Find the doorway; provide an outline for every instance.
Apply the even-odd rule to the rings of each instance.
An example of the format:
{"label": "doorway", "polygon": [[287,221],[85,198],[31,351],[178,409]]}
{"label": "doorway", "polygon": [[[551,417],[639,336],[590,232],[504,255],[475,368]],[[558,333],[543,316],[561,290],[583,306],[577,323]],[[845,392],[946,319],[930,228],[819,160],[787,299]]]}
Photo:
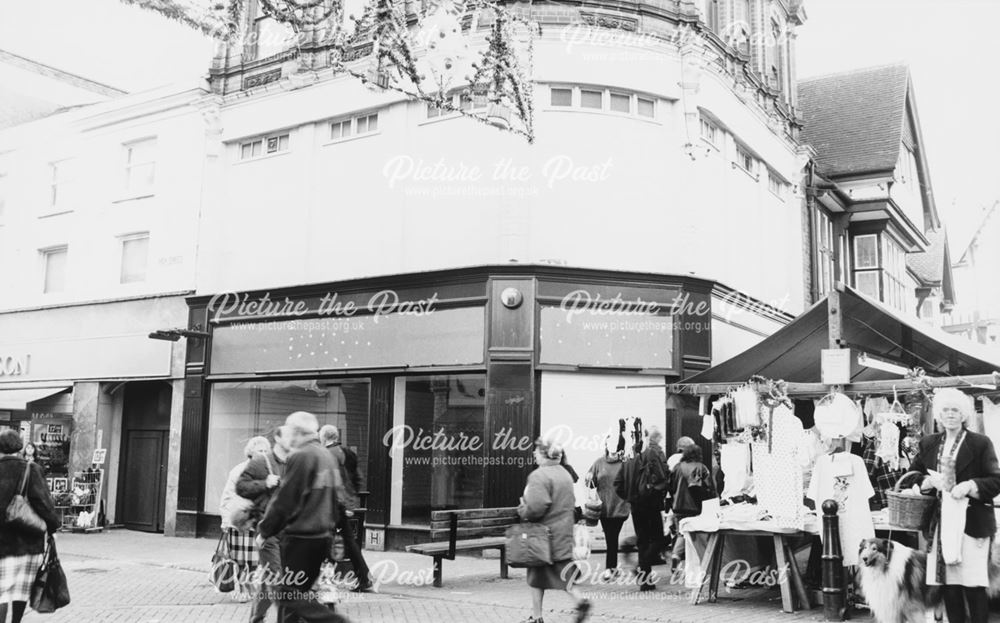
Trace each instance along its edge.
{"label": "doorway", "polygon": [[117,515],[126,529],[150,532],[163,532],[164,524],[168,447],[172,389],[166,382],[136,382],[126,384],[124,392],[121,463],[119,469],[120,476]]}

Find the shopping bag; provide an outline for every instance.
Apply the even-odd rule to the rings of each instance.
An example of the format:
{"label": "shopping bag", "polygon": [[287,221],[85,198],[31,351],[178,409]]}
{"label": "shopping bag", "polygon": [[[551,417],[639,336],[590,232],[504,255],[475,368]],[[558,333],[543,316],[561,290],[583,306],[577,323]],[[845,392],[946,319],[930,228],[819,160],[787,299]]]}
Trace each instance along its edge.
{"label": "shopping bag", "polygon": [[212,559],[212,565],[209,578],[210,582],[219,593],[228,593],[235,590],[237,575],[239,571],[238,566],[233,559],[229,548],[226,531],[224,529]]}
{"label": "shopping bag", "polygon": [[591,552],[590,534],[587,526],[583,523],[574,524],[574,538],[573,559],[577,561],[581,561],[589,559]]}
{"label": "shopping bag", "polygon": [[527,522],[522,523],[511,526],[505,531],[506,543],[506,553],[509,566],[514,567],[533,567],[544,566],[552,564],[550,535],[549,528],[542,524]]}
{"label": "shopping bag", "polygon": [[35,611],[41,613],[51,613],[70,604],[70,598],[67,581],[56,551],[54,538],[49,535],[42,565],[39,570],[30,593],[30,607]]}
{"label": "shopping bag", "polygon": [[31,467],[29,463],[25,463],[25,470],[20,485],[19,492],[12,497],[6,511],[6,523],[8,527],[33,535],[43,535],[46,531],[46,524],[37,513],[30,504],[25,494],[28,479]]}

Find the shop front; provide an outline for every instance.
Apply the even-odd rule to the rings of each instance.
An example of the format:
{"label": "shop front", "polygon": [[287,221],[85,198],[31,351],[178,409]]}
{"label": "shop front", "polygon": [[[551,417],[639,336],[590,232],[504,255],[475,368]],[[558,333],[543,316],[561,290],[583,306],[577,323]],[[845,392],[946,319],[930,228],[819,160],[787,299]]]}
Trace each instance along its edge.
{"label": "shop front", "polygon": [[[167,499],[169,474],[168,445],[174,391],[181,393],[182,382],[171,374],[174,364],[179,371],[182,360],[171,343],[151,340],[146,336],[154,329],[185,324],[186,308],[183,298],[176,296],[0,313],[0,427],[18,430],[25,442],[25,455],[40,465],[59,506],[64,508],[68,528],[81,511],[92,513],[88,527],[118,524],[137,529],[160,532],[168,530],[168,511],[176,503]],[[148,452],[155,437],[159,442],[158,453]],[[131,469],[118,469],[127,462]]]}
{"label": "shop front", "polygon": [[620,418],[639,417],[666,430],[668,438],[682,435],[682,415],[663,389],[654,396],[619,391],[621,384],[666,383],[709,367],[711,348],[711,282],[663,275],[613,273],[545,266],[484,267],[242,293],[220,293],[189,298],[191,329],[205,328],[212,337],[189,344],[182,434],[177,523],[179,535],[204,535],[219,530],[219,499],[229,470],[243,460],[242,449],[251,436],[271,433],[292,411],[305,410],[340,429],[343,443],[357,452],[364,477],[367,547],[395,549],[427,538],[431,510],[515,506],[532,463],[532,441],[542,430],[564,435],[568,456],[581,474],[600,454],[604,436]]}

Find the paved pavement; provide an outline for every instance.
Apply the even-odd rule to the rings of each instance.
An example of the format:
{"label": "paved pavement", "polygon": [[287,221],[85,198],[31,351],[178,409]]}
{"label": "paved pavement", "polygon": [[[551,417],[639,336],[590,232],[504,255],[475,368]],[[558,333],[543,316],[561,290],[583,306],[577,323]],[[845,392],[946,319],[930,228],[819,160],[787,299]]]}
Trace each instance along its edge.
{"label": "paved pavement", "polygon": [[[94,622],[183,623],[247,621],[250,607],[216,591],[206,582],[215,540],[173,538],[117,530],[99,534],[60,534],[57,546],[67,574],[73,603],[53,615],[30,614],[24,618],[28,623]],[[466,557],[444,562],[444,588],[431,586],[430,558],[398,552],[366,552],[366,557],[381,582],[377,594],[343,593],[338,610],[354,621],[422,623],[442,622],[517,623],[530,615],[530,598],[522,570],[512,569],[510,579],[500,580],[498,560]],[[792,623],[823,620],[820,609],[792,614],[782,613],[777,589],[720,590],[718,603],[689,606],[685,589],[664,579],[658,591],[639,594],[632,585],[581,585],[594,603],[592,620],[596,623],[621,623],[627,621],[703,622]],[[558,623],[573,621],[571,599],[563,593],[546,592],[545,622]],[[595,567],[601,564],[596,554],[591,560]]]}

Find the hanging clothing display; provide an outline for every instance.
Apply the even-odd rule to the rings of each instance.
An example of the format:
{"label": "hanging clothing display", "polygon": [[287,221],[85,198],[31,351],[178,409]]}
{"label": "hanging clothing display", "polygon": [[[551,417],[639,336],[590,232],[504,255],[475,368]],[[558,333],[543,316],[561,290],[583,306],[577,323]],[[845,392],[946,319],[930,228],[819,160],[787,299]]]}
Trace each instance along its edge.
{"label": "hanging clothing display", "polygon": [[722,499],[730,498],[749,493],[752,483],[750,476],[750,446],[743,443],[727,443],[719,447],[720,456],[719,463],[720,468],[723,473],[725,486],[721,494]]}
{"label": "hanging clothing display", "polygon": [[862,441],[862,457],[869,475],[869,479],[874,489],[879,508],[886,508],[888,504],[886,492],[892,490],[895,484],[906,471],[901,468],[893,471],[876,453],[876,440],[870,436],[865,436]]}
{"label": "hanging clothing display", "polygon": [[825,439],[846,438],[852,442],[861,442],[861,433],[864,427],[861,411],[855,402],[842,393],[835,393],[826,396],[818,401],[815,410],[815,420],[816,426],[821,434]]}
{"label": "hanging clothing display", "polygon": [[869,508],[869,499],[876,493],[870,482],[864,461],[858,456],[845,452],[838,452],[833,454],[819,457],[815,465],[807,496],[819,506],[826,500],[831,499],[837,502],[841,545],[844,566],[853,566],[858,564],[858,546],[863,539],[875,537],[874,523]]}
{"label": "hanging clothing display", "polygon": [[733,392],[732,397],[735,408],[736,422],[737,427],[744,430],[746,427],[758,425],[760,421],[759,413],[760,409],[759,397],[757,391],[752,387],[748,386],[744,386]]}
{"label": "hanging clothing display", "polygon": [[891,414],[885,413],[880,413],[877,417],[877,432],[878,436],[876,456],[882,459],[888,465],[891,470],[899,470],[899,453],[900,431]]}
{"label": "hanging clothing display", "polygon": [[890,411],[890,405],[888,400],[883,397],[871,397],[866,400],[864,408],[865,421],[868,423],[872,422],[878,414]]}
{"label": "hanging clothing display", "polygon": [[771,518],[779,528],[800,529],[804,528],[803,481],[803,462],[801,454],[806,446],[801,422],[788,407],[782,405],[776,407],[768,419],[770,425],[767,439],[754,441],[752,445],[753,479],[754,489],[758,504]]}

